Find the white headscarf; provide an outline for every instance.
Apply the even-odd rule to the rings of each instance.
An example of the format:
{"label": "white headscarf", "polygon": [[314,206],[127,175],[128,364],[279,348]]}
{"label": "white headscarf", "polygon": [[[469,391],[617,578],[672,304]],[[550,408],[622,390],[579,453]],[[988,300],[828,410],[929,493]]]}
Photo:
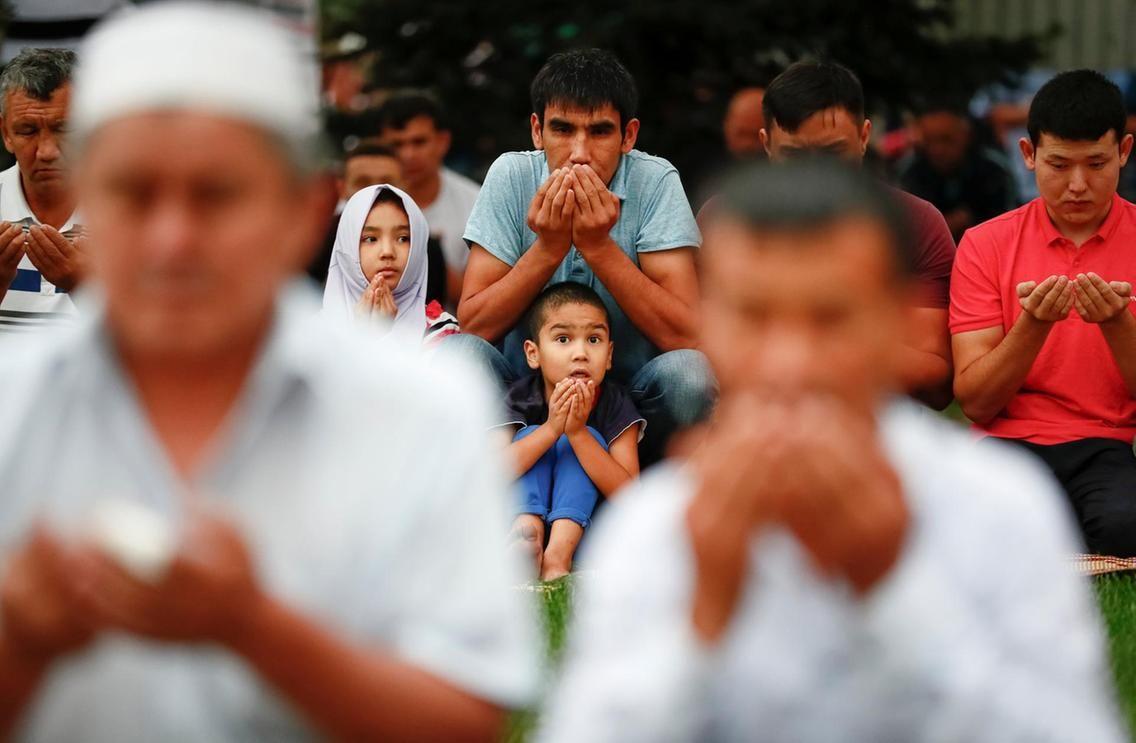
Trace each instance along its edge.
{"label": "white headscarf", "polygon": [[391,333],[421,340],[426,330],[426,289],[428,268],[427,247],[429,232],[427,220],[413,199],[400,189],[385,184],[365,187],[347,201],[339,221],[324,292],[323,310],[335,317],[354,318],[354,308],[369,284],[360,265],[360,240],[366,220],[380,193],[386,189],[399,197],[408,217],[410,229],[410,250],[406,266],[392,294],[398,310],[392,324]]}

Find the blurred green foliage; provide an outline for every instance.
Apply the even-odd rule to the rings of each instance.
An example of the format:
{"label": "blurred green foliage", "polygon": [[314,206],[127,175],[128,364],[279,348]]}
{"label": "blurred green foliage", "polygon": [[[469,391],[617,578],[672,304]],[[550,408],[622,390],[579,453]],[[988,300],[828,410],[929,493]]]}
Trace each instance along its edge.
{"label": "blurred green foliage", "polygon": [[923,94],[965,95],[990,82],[1010,83],[1040,57],[1045,38],[1036,35],[1013,40],[961,37],[953,31],[953,0],[875,0],[871,4],[838,0],[624,0],[579,0],[569,3],[498,0],[476,3],[462,0],[322,0],[322,27],[325,38],[335,38],[351,30],[364,36],[377,56],[372,82],[377,88],[420,86],[432,88],[445,101],[453,119],[456,149],[483,167],[501,151],[530,148],[528,83],[550,53],[574,47],[595,46],[613,49],[636,77],[641,91],[641,149],[673,159],[678,166],[695,165],[718,150],[721,116],[732,91],[744,85],[765,82],[791,62],[809,56],[836,60],[853,68],[863,79],[872,112],[888,114],[902,109]]}

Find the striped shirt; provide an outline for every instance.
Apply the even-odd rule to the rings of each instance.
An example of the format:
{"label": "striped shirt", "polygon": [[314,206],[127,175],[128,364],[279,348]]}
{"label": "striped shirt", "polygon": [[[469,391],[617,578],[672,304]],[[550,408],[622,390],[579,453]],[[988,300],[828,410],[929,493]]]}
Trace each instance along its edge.
{"label": "striped shirt", "polygon": [[[74,303],[67,293],[57,288],[43,277],[26,254],[18,265],[17,274],[0,301],[0,344],[6,336],[33,332],[52,326],[71,323],[77,315]],[[0,221],[40,224],[28,204],[23,192],[18,164],[0,173]],[[78,216],[74,213],[60,231],[65,232],[74,228]]]}

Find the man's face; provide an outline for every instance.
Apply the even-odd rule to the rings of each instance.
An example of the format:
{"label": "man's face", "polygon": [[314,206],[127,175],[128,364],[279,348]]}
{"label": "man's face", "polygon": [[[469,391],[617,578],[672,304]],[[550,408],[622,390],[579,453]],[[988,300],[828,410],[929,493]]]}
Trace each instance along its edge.
{"label": "man's face", "polygon": [[622,129],[619,113],[611,103],[594,110],[550,104],[545,108],[543,124],[534,113],[531,118],[532,138],[535,148],[545,150],[549,173],[566,165],[590,165],[605,184],[609,184],[617,169],[622,155],[634,148],[640,121],[633,119]]}
{"label": "man's face", "polygon": [[791,404],[814,394],[832,397],[868,414],[883,394],[898,387],[899,355],[908,315],[894,276],[884,230],[872,221],[850,218],[809,232],[759,232],[725,219],[712,222],[705,233],[702,344],[720,385],[723,398],[743,393]]}
{"label": "man's face", "polygon": [[1114,131],[1110,131],[1096,141],[1067,140],[1042,132],[1036,150],[1029,140],[1024,138],[1019,143],[1027,168],[1034,172],[1040,194],[1054,219],[1072,226],[1088,224],[1101,220],[1107,214],[1118,185],[1120,169],[1124,166],[1132,149],[1133,135],[1126,135],[1118,145]]}
{"label": "man's face", "polygon": [[726,148],[734,158],[743,159],[764,154],[760,136],[764,123],[762,108],[764,88],[750,88],[738,92],[732,99],[723,122],[723,132]]}
{"label": "man's face", "polygon": [[5,96],[2,131],[5,148],[16,157],[23,178],[33,187],[44,187],[61,186],[65,184],[64,160],[60,142],[65,132],[70,94],[70,85],[66,84],[55,90],[48,100],[41,101],[20,90],[10,92]]}
{"label": "man's face", "polygon": [[845,108],[831,108],[816,113],[806,119],[795,132],[789,132],[781,127],[776,121],[768,122],[769,126],[763,130],[763,142],[771,160],[780,162],[818,154],[836,156],[857,164],[861,162],[867,149],[871,130],[871,122],[867,120],[857,121]]}
{"label": "man's face", "polygon": [[950,174],[956,172],[962,165],[971,142],[971,130],[969,121],[965,117],[949,112],[931,112],[919,117],[917,125],[923,149],[928,162],[935,171],[942,174]]}
{"label": "man's face", "polygon": [[138,114],[110,122],[93,134],[77,167],[79,194],[94,246],[95,273],[105,288],[109,322],[122,349],[151,358],[202,358],[256,339],[267,324],[278,288],[306,259],[321,227],[321,200],[313,185],[300,181],[287,163],[280,148],[258,128],[233,120],[188,111]]}
{"label": "man's face", "polygon": [[428,116],[422,115],[409,120],[403,129],[385,128],[379,138],[383,145],[394,150],[397,154],[402,166],[402,175],[407,185],[414,187],[434,177],[439,171],[450,146],[451,140],[450,132],[437,129],[434,120]]}
{"label": "man's face", "polygon": [[346,200],[363,188],[372,185],[387,184],[402,188],[402,171],[399,161],[395,158],[383,155],[363,155],[351,157],[345,164],[342,184],[341,199]]}

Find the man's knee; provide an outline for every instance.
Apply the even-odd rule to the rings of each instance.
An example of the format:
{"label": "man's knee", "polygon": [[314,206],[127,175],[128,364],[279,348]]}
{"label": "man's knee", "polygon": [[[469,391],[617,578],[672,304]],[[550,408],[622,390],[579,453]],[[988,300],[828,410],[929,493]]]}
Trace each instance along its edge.
{"label": "man's knee", "polygon": [[698,351],[687,349],[667,352],[659,355],[650,362],[637,374],[632,386],[635,393],[643,398],[654,400],[677,426],[684,427],[698,422],[708,415],[716,396],[716,383],[705,356]]}
{"label": "man's knee", "polygon": [[[1113,509],[1103,516],[1097,526],[1086,535],[1090,552],[1119,557],[1136,557],[1136,502],[1132,507],[1121,509]],[[1132,498],[1136,501],[1136,493]]]}

